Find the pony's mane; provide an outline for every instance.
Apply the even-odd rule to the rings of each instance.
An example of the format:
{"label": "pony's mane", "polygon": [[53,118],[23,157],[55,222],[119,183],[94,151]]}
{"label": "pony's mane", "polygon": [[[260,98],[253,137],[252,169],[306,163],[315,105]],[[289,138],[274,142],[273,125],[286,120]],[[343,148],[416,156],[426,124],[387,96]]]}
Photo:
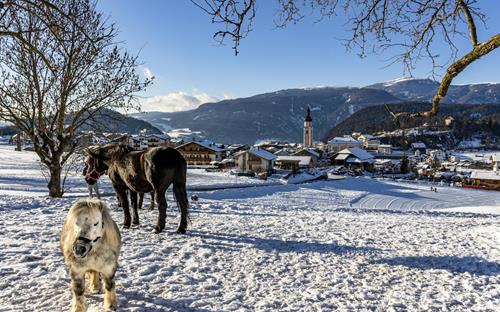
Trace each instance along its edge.
{"label": "pony's mane", "polygon": [[[121,237],[119,231],[110,214],[107,205],[103,202],[97,199],[91,199],[89,198],[80,200],[73,204],[69,211],[64,227],[71,227],[75,224],[77,219],[80,214],[89,210],[100,210],[101,212],[103,224],[103,234],[102,239],[108,243],[114,246],[120,246]],[[74,241],[76,237],[74,231],[67,229],[66,232],[68,241]]]}

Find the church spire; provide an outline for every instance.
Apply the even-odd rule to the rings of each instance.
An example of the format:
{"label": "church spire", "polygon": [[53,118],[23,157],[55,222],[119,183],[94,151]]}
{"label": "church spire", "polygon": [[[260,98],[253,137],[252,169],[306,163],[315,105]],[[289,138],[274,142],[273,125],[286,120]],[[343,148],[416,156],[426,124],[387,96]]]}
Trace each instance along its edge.
{"label": "church spire", "polygon": [[312,119],[310,113],[310,109],[308,105],[307,111],[307,115],[304,121],[308,122],[312,122]]}
{"label": "church spire", "polygon": [[307,148],[309,147],[313,147],[313,131],[311,113],[309,105],[307,109],[307,114],[304,121],[304,129],[303,146]]}

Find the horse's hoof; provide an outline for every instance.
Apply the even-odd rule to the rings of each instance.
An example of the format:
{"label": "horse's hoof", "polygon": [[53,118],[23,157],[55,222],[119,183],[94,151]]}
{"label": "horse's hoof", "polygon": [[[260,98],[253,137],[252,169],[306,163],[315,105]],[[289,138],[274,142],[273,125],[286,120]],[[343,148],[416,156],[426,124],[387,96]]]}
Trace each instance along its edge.
{"label": "horse's hoof", "polygon": [[163,229],[162,229],[158,226],[156,226],[154,230],[155,234],[157,234],[161,233]]}
{"label": "horse's hoof", "polygon": [[122,228],[125,229],[129,229],[130,228],[130,224],[122,224]]}
{"label": "horse's hoof", "polygon": [[186,233],[186,229],[184,228],[177,228],[179,229],[175,232],[178,234],[185,234]]}
{"label": "horse's hoof", "polygon": [[132,226],[139,226],[140,222],[139,224],[139,221],[133,221],[132,224]]}

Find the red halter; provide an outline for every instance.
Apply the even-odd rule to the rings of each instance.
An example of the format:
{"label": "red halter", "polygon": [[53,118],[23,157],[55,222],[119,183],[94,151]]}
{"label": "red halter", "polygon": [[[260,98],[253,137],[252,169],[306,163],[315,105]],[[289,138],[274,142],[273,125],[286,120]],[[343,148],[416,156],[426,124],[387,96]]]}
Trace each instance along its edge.
{"label": "red halter", "polygon": [[[107,170],[98,171],[97,169],[98,163],[99,165],[98,160],[96,157],[93,157],[94,162],[92,168],[92,170],[88,171],[87,170],[86,179],[97,181],[106,171]],[[95,173],[97,177],[95,178],[91,176],[94,172]]]}

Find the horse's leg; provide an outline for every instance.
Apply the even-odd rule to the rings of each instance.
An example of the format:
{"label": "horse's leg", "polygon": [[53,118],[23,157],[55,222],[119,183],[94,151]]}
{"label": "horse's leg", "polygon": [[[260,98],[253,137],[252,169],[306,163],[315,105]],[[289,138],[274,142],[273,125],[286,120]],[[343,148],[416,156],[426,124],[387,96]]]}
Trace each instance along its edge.
{"label": "horse's leg", "polygon": [[155,193],[156,192],[152,191],[150,193],[151,200],[150,201],[150,210],[153,210],[155,206]]}
{"label": "horse's leg", "polygon": [[157,224],[155,228],[155,233],[159,233],[162,232],[165,227],[166,212],[167,204],[165,196],[166,191],[168,187],[167,185],[167,188],[163,188],[159,190],[155,190],[155,195],[159,213],[158,218]]}
{"label": "horse's leg", "polygon": [[129,204],[127,196],[127,190],[125,187],[121,186],[115,186],[114,184],[113,188],[114,188],[118,198],[118,202],[120,203],[124,213],[124,218],[123,227],[125,228],[129,228],[131,223],[131,217],[129,208]]}
{"label": "horse's leg", "polygon": [[181,212],[181,218],[179,226],[177,233],[185,234],[188,222],[188,205],[189,205],[186,188],[185,180],[183,181],[174,181],[173,186],[173,191],[178,205]]}
{"label": "horse's leg", "polygon": [[117,300],[115,288],[115,275],[116,269],[114,269],[111,274],[107,275],[108,274],[103,274],[105,288],[104,303],[104,308],[107,310],[116,310],[118,305]]}
{"label": "horse's leg", "polygon": [[85,274],[79,274],[72,272],[70,273],[71,279],[71,283],[73,295],[72,301],[72,305],[71,312],[82,312],[87,310],[87,308],[84,296],[85,284]]}
{"label": "horse's leg", "polygon": [[91,293],[100,293],[102,287],[100,279],[100,273],[95,271],[90,271],[88,272],[89,280],[89,289]]}
{"label": "horse's leg", "polygon": [[137,192],[130,190],[129,191],[131,204],[132,204],[133,213],[132,220],[132,224],[135,225],[139,225],[138,205],[138,203]]}
{"label": "horse's leg", "polygon": [[144,195],[144,193],[138,193],[138,199],[139,197],[138,204],[138,209],[142,209],[143,205]]}
{"label": "horse's leg", "polygon": [[98,199],[100,200],[100,196],[98,184],[98,181],[96,181],[95,186],[95,192]]}

